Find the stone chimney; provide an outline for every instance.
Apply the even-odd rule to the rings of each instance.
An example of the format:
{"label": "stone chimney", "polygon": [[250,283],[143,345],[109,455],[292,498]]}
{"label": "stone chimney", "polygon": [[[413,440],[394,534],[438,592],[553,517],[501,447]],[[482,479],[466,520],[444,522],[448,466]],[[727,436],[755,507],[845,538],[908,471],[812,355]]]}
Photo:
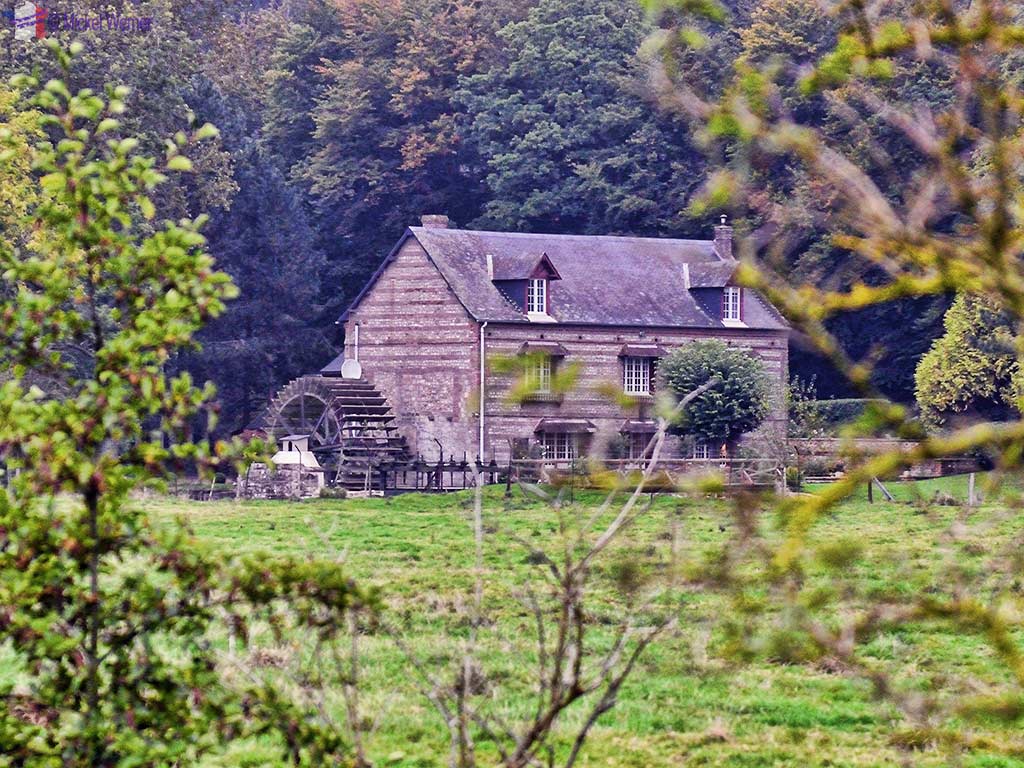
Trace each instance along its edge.
{"label": "stone chimney", "polygon": [[720,224],[715,227],[714,234],[714,243],[716,253],[721,260],[726,261],[734,259],[733,250],[733,227],[726,223],[726,215],[722,214]]}
{"label": "stone chimney", "polygon": [[444,215],[421,215],[421,223],[424,228],[435,228],[444,229],[449,228],[450,224],[449,216]]}

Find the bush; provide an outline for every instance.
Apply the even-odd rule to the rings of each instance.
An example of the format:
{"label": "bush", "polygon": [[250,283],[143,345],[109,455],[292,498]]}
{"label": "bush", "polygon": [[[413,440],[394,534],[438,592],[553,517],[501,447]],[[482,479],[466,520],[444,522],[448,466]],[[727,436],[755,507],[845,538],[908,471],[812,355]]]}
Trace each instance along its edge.
{"label": "bush", "polygon": [[698,396],[683,409],[672,429],[673,433],[693,436],[699,440],[730,443],[744,433],[751,431],[761,424],[769,413],[769,379],[760,360],[743,350],[731,347],[719,340],[692,342],[672,352],[659,364],[659,376],[663,386],[681,399],[711,381],[717,382]]}
{"label": "bush", "polygon": [[789,386],[787,394],[788,416],[788,433],[790,437],[806,438],[830,436],[835,435],[840,427],[861,418],[870,404],[885,405],[885,400],[861,398],[847,398],[817,399],[814,379],[807,383],[794,376]]}

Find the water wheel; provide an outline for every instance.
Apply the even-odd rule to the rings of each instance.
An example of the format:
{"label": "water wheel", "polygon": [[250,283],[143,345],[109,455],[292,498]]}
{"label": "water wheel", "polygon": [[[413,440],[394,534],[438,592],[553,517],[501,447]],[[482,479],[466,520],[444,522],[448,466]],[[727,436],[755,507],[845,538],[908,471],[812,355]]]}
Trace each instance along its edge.
{"label": "water wheel", "polygon": [[276,395],[269,408],[265,421],[268,432],[278,440],[290,436],[307,436],[309,449],[324,469],[326,483],[356,489],[379,487],[384,473],[410,460],[406,442],[397,432],[392,411],[385,397],[372,385],[363,379],[350,379],[312,374],[292,381]]}

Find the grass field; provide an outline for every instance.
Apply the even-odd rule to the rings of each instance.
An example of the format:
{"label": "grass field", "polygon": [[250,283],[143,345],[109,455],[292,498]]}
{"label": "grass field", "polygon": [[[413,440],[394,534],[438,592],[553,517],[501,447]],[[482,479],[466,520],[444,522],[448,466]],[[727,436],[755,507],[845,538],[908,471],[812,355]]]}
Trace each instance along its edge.
{"label": "grass field", "polygon": [[[862,766],[947,764],[945,756],[927,745],[910,753],[892,745],[901,723],[892,709],[872,699],[868,682],[822,665],[787,665],[760,661],[737,667],[716,656],[717,624],[725,606],[722,596],[695,591],[682,602],[680,629],[651,649],[623,691],[618,707],[599,721],[580,764],[647,767],[676,766]],[[383,589],[388,615],[402,626],[415,652],[442,670],[459,627],[456,617],[470,587],[473,543],[469,522],[470,494],[442,496],[409,495],[392,499],[190,504],[161,499],[142,502],[161,515],[183,514],[202,539],[230,551],[308,552],[345,558],[354,578]],[[816,543],[857,540],[865,553],[848,576],[864,591],[912,592],[936,578],[940,549],[959,508],[940,505],[925,513],[912,504],[868,503],[864,492],[815,528]],[[494,694],[509,698],[511,712],[519,706],[520,678],[532,659],[532,619],[509,595],[531,572],[522,547],[510,540],[513,533],[541,546],[552,538],[556,523],[551,510],[516,490],[511,503],[501,499],[501,489],[488,490],[485,513],[488,521],[486,614],[494,623],[496,639],[483,650],[488,669],[498,670]],[[446,732],[436,713],[418,691],[406,659],[387,636],[370,635],[365,642],[365,707],[374,724],[367,746],[377,765],[443,766],[447,752]],[[915,626],[894,631],[872,642],[871,654],[913,675],[917,685],[928,685],[927,670],[940,665],[946,680],[962,672],[991,683],[1006,679],[982,641],[938,626]],[[668,514],[681,514],[687,553],[695,559],[721,543],[730,522],[724,501],[659,497],[626,545],[607,555],[609,601],[614,602],[612,575],[617,565],[634,560],[648,565],[666,557],[666,542],[657,534]],[[971,514],[971,523],[995,519],[976,534],[959,566],[977,568],[998,543],[1018,534],[1024,515],[1006,513],[1004,503],[993,497]],[[891,485],[899,500],[930,497],[937,489],[964,498],[966,478]],[[230,765],[266,765],[269,754],[257,743],[234,749]],[[962,764],[975,767],[1024,766],[1024,762],[980,751],[964,756]],[[601,497],[581,492],[575,502],[585,509]],[[1020,726],[990,725],[996,739]]]}

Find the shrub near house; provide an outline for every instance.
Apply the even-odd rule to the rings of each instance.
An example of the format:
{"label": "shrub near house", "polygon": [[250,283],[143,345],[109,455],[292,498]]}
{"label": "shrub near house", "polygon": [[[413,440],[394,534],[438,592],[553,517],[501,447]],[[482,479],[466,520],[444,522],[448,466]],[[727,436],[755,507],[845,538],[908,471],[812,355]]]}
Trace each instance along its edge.
{"label": "shrub near house", "polygon": [[761,362],[749,353],[713,339],[692,343],[672,352],[661,363],[659,370],[661,379],[676,396],[682,397],[713,379],[717,382],[683,408],[673,429],[675,433],[692,436],[701,450],[710,453],[723,447],[730,456],[733,452],[733,444],[743,434],[758,428],[769,414],[771,382]]}

